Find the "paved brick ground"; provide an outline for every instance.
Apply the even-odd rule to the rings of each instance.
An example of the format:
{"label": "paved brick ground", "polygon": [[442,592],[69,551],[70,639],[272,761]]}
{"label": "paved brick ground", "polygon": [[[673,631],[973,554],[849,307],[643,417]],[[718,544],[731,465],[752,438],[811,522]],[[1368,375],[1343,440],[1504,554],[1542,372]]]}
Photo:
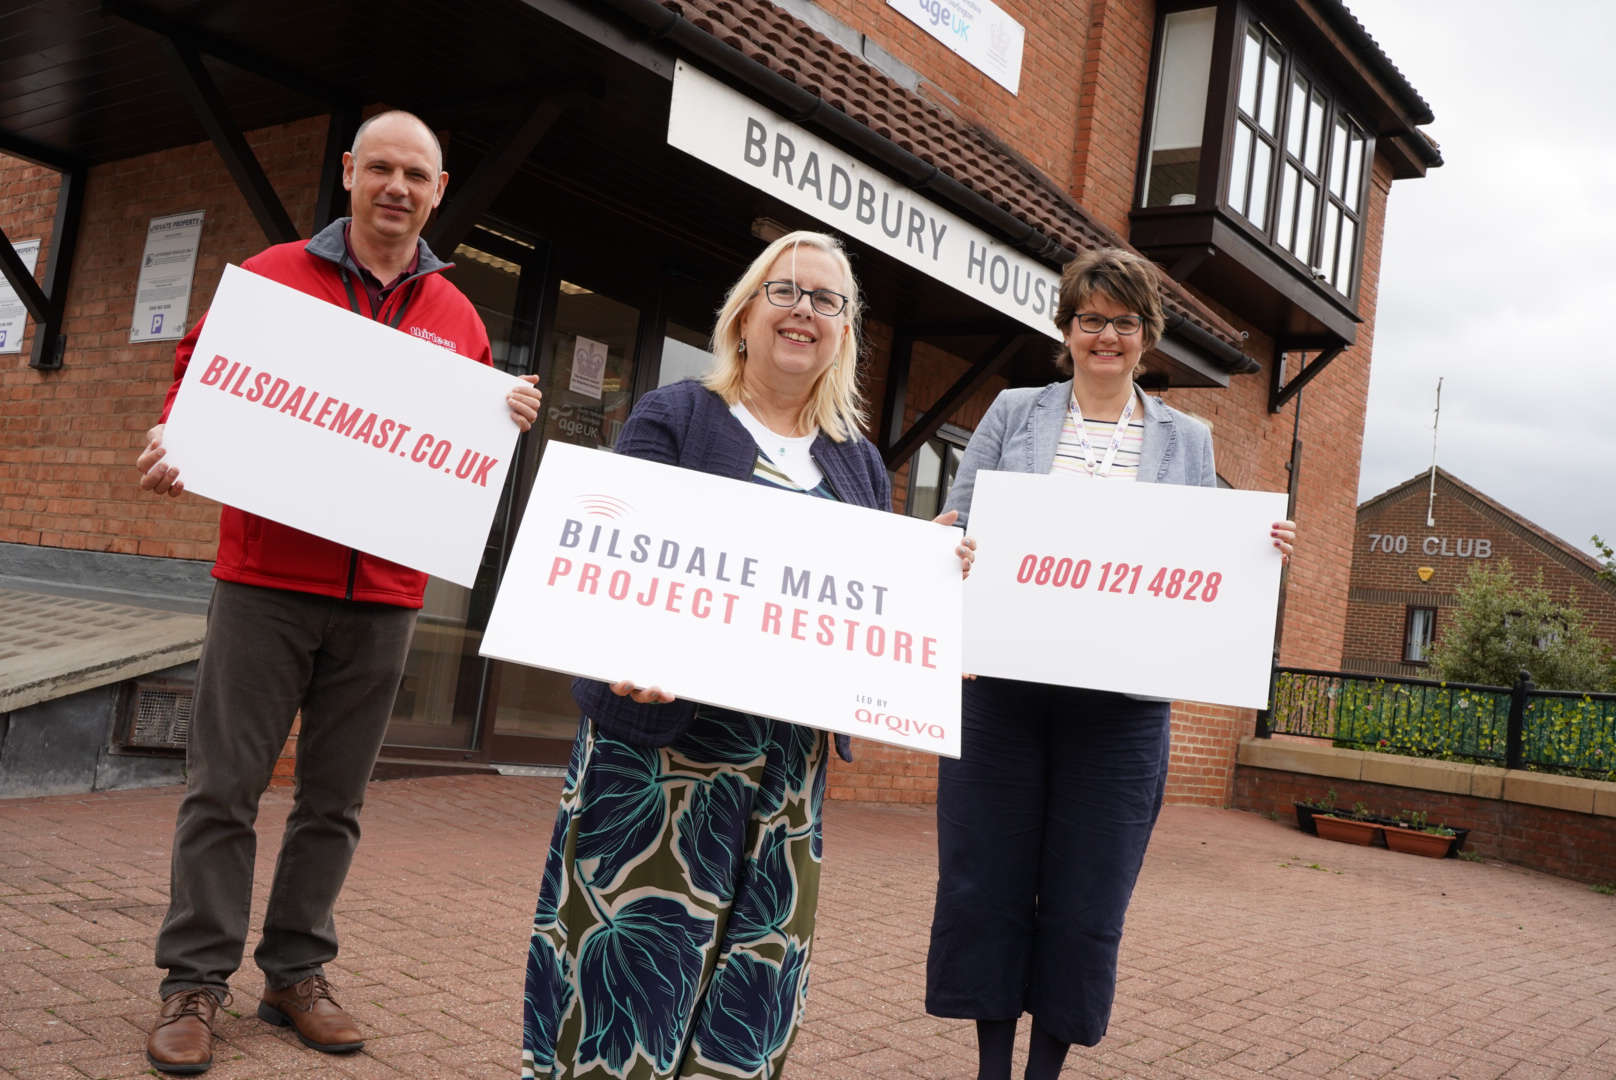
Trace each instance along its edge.
{"label": "paved brick ground", "polygon": [[[1616,1077],[1616,899],[1575,884],[1498,865],[1429,860],[1321,841],[1248,813],[1169,807],[1155,838],[1129,920],[1117,1014],[1102,1047],[1072,1054],[1065,1077],[1475,1080]],[[331,973],[342,1000],[369,1029],[366,1051],[347,1058],[321,1057],[252,1017],[261,984],[249,961],[211,1078],[513,1077],[525,931],[558,784],[552,779],[473,777],[373,784],[365,817],[366,837],[339,910],[344,955]],[[152,940],[165,905],[168,844],[178,793],[170,789],[0,802],[0,1080],[75,1080],[145,1075],[142,1042],[153,1011]],[[793,1080],[974,1076],[970,1025],[929,1019],[921,1009],[925,944],[934,874],[932,816],[922,809],[829,806],[828,855],[807,1022],[787,1070]],[[275,791],[265,799],[259,880],[266,880],[289,796]]]}

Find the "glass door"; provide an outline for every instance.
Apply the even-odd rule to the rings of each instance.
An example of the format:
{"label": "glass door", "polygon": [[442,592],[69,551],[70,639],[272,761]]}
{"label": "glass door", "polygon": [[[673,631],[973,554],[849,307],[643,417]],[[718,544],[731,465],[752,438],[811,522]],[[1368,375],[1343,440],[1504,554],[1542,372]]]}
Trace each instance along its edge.
{"label": "glass door", "polygon": [[[386,738],[389,747],[423,748],[466,757],[478,756],[486,663],[478,653],[501,568],[507,525],[520,468],[511,467],[488,539],[474,587],[469,589],[435,578],[430,578]],[[520,375],[534,370],[536,324],[548,256],[545,246],[481,227],[455,249],[447,276],[472,302],[487,328],[495,367]],[[520,462],[527,435],[517,445],[515,462]]]}
{"label": "glass door", "polygon": [[[565,274],[557,283],[553,315],[543,333],[543,352],[550,360],[544,382],[543,446],[555,440],[590,447],[612,448],[633,404],[636,384],[636,364],[644,320],[640,307],[596,289],[583,273]],[[488,689],[488,707],[493,730],[485,748],[491,761],[565,764],[577,727],[580,713],[570,694],[569,675],[492,660]]]}

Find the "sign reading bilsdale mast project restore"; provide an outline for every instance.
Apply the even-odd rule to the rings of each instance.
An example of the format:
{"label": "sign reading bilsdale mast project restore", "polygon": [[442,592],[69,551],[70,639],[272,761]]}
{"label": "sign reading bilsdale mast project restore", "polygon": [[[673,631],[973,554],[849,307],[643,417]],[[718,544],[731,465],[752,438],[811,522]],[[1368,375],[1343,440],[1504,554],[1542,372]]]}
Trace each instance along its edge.
{"label": "sign reading bilsdale mast project restore", "polygon": [[518,434],[504,398],[517,379],[457,353],[234,266],[226,267],[165,428],[166,462],[177,466],[188,491],[471,588]]}
{"label": "sign reading bilsdale mast project restore", "polygon": [[676,66],[668,128],[669,144],[807,213],[849,237],[857,239],[1052,338],[1060,339],[1052,321],[1057,301],[1058,274],[756,102],[680,61]]}
{"label": "sign reading bilsdale mast project restore", "polygon": [[955,530],[920,520],[552,441],[545,452],[482,643],[482,655],[607,681],[659,687],[679,697],[957,758],[960,744],[960,647],[963,593]]}

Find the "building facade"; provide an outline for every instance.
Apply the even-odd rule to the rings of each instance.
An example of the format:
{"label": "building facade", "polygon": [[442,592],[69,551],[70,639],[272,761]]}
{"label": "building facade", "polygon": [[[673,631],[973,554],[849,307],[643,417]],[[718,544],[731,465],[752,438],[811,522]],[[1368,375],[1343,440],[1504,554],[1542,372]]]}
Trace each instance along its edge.
{"label": "building facade", "polygon": [[1441,469],[1420,474],[1359,505],[1341,670],[1382,676],[1431,677],[1429,654],[1451,620],[1458,590],[1473,566],[1496,567],[1507,559],[1517,581],[1530,583],[1541,574],[1544,587],[1558,603],[1578,606],[1593,633],[1616,649],[1616,583],[1603,576],[1601,563]]}
{"label": "building facade", "polygon": [[[152,219],[199,211],[203,218],[183,323],[201,315],[223,269],[270,243],[307,235],[342,211],[336,164],[362,114],[387,105],[415,110],[441,132],[452,185],[427,237],[484,316],[501,368],[540,373],[547,414],[521,445],[474,589],[432,583],[384,754],[433,767],[562,762],[577,719],[563,676],[480,658],[479,638],[537,460],[550,440],[609,446],[639,394],[697,370],[722,290],[761,244],[783,229],[859,223],[861,201],[808,181],[803,148],[814,144],[920,215],[952,215],[992,241],[951,278],[894,237],[871,196],[866,234],[844,230],[868,299],[865,382],[899,510],[929,517],[940,503],[965,440],[998,389],[1053,380],[1051,331],[1027,314],[1033,278],[1050,279],[1077,250],[1128,243],[1160,263],[1169,277],[1169,331],[1148,359],[1147,388],[1212,426],[1220,480],[1234,487],[1288,492],[1304,538],[1287,577],[1278,660],[1295,666],[1337,667],[1346,633],[1355,499],[1385,215],[1391,185],[1442,163],[1418,127],[1432,119],[1427,105],[1338,0],[1226,0],[1213,4],[1086,0],[1056,6],[1007,0],[987,25],[961,22],[977,4],[894,5],[872,0],[539,0],[473,7],[445,22],[436,6],[410,3],[380,25],[351,2],[188,5],[128,0],[98,10],[50,0],[1,9],[0,144],[0,234],[41,242],[32,275],[16,258],[0,258],[28,313],[17,353],[0,344],[0,573],[116,586],[156,560],[205,598],[218,511],[204,500],[143,498],[130,468],[171,378],[173,341],[145,341],[133,315]],[[1236,741],[1252,725],[1249,711],[1183,704],[1175,708],[1171,799],[1226,803]],[[924,802],[935,787],[935,760],[864,742],[856,766],[833,771],[832,796]],[[707,157],[669,143],[686,88],[699,86],[712,113],[756,124]],[[576,392],[569,376],[579,339],[607,346],[600,396]]]}

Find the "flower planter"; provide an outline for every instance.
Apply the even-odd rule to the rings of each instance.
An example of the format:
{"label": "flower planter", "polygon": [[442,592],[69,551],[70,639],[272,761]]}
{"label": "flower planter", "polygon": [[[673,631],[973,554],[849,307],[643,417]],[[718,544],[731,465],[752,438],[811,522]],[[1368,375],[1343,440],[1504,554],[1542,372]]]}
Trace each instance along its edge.
{"label": "flower planter", "polygon": [[1434,858],[1445,858],[1454,844],[1454,837],[1450,836],[1413,830],[1388,825],[1384,830],[1386,846],[1391,850]]}
{"label": "flower planter", "polygon": [[1315,823],[1315,814],[1323,812],[1320,807],[1310,803],[1294,802],[1293,804],[1298,828],[1303,832],[1309,835],[1317,835]]}
{"label": "flower planter", "polygon": [[1385,831],[1384,827],[1377,824],[1329,815],[1315,814],[1313,819],[1317,830],[1317,835],[1323,838],[1364,846],[1373,845],[1377,835]]}

